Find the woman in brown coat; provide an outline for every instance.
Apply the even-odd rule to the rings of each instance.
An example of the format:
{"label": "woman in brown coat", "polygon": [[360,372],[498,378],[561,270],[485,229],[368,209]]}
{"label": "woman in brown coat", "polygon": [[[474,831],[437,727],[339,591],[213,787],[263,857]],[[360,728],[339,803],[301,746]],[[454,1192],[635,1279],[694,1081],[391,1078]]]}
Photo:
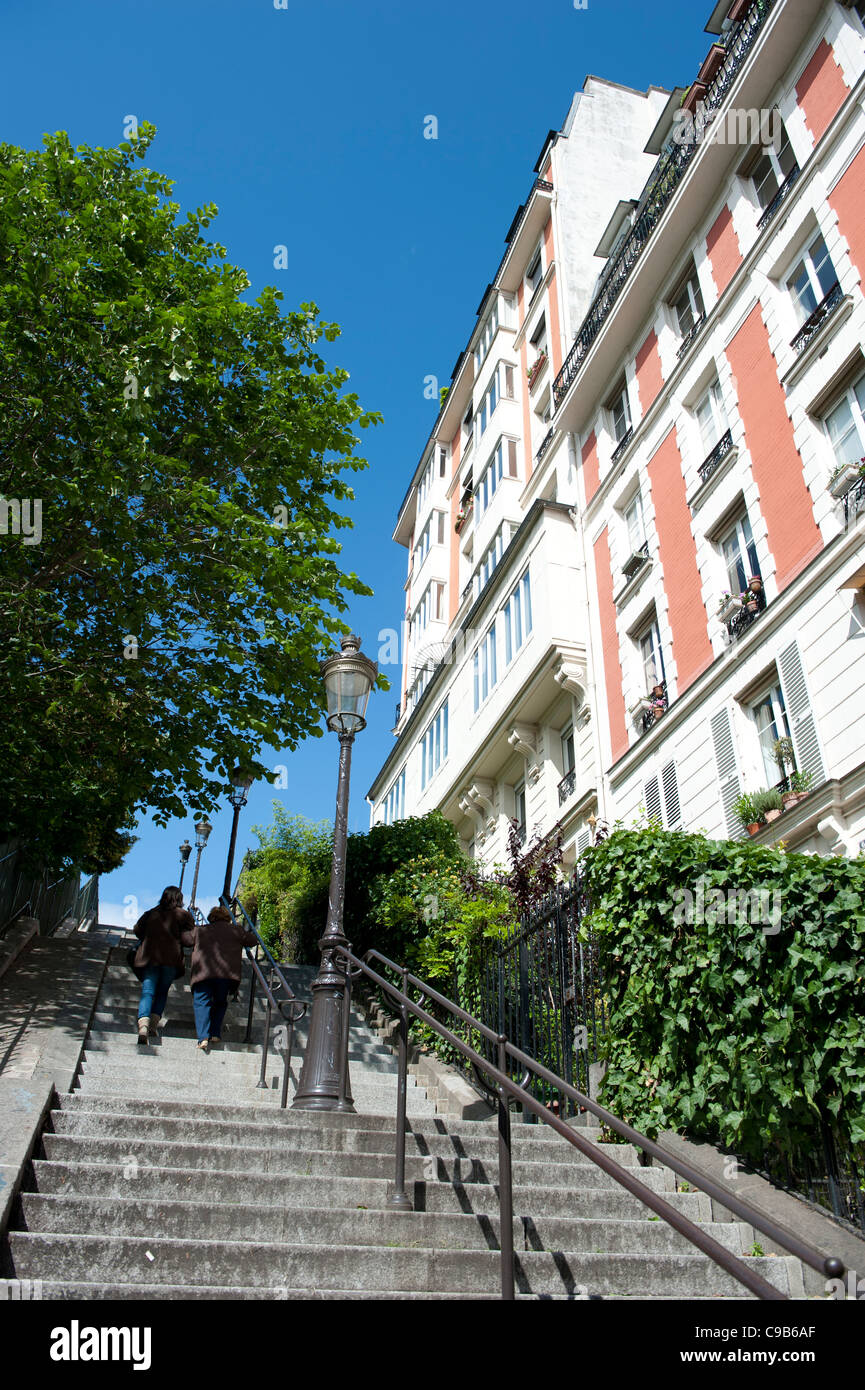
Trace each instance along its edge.
{"label": "woman in brown coat", "polygon": [[185,971],[181,940],[183,933],[194,929],[194,921],[190,913],[183,909],[183,895],[179,888],[170,885],[163,891],[159,904],[141,916],[133,929],[141,942],[133,961],[133,968],[142,983],[138,1012],[138,1045],[147,1045],[149,1038],[157,1036],[158,1024],[164,1010],[171,984]]}
{"label": "woman in brown coat", "polygon": [[218,905],[209,912],[207,924],[201,923],[191,932],[184,933],[183,943],[193,947],[190,982],[192,989],[198,1048],[206,1053],[210,1044],[219,1042],[229,993],[240,982],[243,947],[256,945],[256,936],[235,923],[229,911]]}

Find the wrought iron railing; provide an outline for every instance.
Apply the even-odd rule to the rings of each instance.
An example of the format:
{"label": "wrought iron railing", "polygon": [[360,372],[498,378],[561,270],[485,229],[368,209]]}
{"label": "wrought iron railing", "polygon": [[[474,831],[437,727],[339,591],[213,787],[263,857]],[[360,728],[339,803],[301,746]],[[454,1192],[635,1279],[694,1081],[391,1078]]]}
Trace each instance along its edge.
{"label": "wrought iron railing", "polygon": [[836,281],[805,322],[792,341],[791,346],[797,353],[801,353],[806,347],[818,330],[839,305],[844,297],[839,282]]}
{"label": "wrought iron railing", "polygon": [[632,579],[644,566],[648,562],[649,556],[649,551],[648,542],[646,541],[628,558],[623,567],[623,573],[628,580]]}
{"label": "wrought iron railing", "polygon": [[536,463],[540,463],[548,449],[552,441],[554,433],[554,427],[550,427],[540,444],[537,451],[535,459]]}
{"label": "wrought iron railing", "polygon": [[677,360],[681,360],[685,355],[700,332],[706,321],[706,315],[703,313],[697,317],[691,327],[685,335],[677,351]]}
{"label": "wrought iron railing", "polygon": [[865,476],[844,494],[843,501],[845,527],[857,518],[860,512],[865,510]]}
{"label": "wrought iron railing", "polygon": [[712,475],[732,448],[732,435],[729,428],[721,437],[699,468],[701,482],[705,483]]}
{"label": "wrought iron railing", "polygon": [[865,1146],[851,1147],[844,1142],[824,1117],[814,1132],[813,1142],[786,1154],[768,1148],[764,1153],[762,1164],[758,1166],[773,1183],[806,1198],[839,1218],[865,1231]]}
{"label": "wrought iron railing", "polygon": [[756,609],[750,607],[746,602],[733,617],[727,620],[726,625],[727,631],[731,640],[735,640],[742,636],[761,615],[765,610],[765,598],[761,604],[758,600]]}
{"label": "wrought iron railing", "polygon": [[564,805],[574,793],[576,784],[576,770],[571,768],[560,780],[558,784],[558,802],[560,806]]}
{"label": "wrought iron railing", "polygon": [[746,14],[730,32],[726,45],[726,57],[718,73],[706,91],[701,118],[695,129],[693,142],[674,145],[663,152],[643,193],[630,234],[606,271],[600,288],[553,385],[553,398],[558,407],[578,374],[583,362],[635,267],[701,142],[703,130],[713,118],[725,99],[776,0],[756,0]]}
{"label": "wrought iron railing", "polygon": [[630,443],[633,436],[633,427],[629,427],[622,436],[613,452],[611,456],[611,464],[615,464],[625,451]]}
{"label": "wrought iron railing", "polygon": [[33,917],[39,921],[41,935],[52,935],[66,918],[73,918],[79,926],[87,919],[98,915],[98,877],[94,876],[81,886],[79,874],[59,876],[55,878],[26,872],[20,867],[21,847],[13,844],[0,858],[0,938],[15,921],[24,916]]}
{"label": "wrought iron railing", "polygon": [[800,172],[798,164],[794,164],[793,168],[779,187],[775,195],[762,214],[758,221],[758,228],[761,232],[770,222],[797,180]]}

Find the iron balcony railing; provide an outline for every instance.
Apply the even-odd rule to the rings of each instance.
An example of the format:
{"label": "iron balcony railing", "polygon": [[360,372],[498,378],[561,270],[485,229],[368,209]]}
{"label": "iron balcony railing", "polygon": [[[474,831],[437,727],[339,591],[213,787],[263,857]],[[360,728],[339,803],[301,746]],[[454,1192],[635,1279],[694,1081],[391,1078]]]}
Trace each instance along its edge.
{"label": "iron balcony railing", "polygon": [[701,142],[703,131],[723,103],[776,0],[756,0],[746,14],[731,31],[726,41],[726,55],[722,66],[705,93],[700,120],[696,123],[694,140],[689,143],[675,143],[660,156],[652,176],[643,193],[630,234],[605,273],[601,286],[553,385],[554,403],[558,407],[578,374],[587,355],[634,269]]}
{"label": "iron balcony railing", "polygon": [[770,222],[797,180],[800,172],[798,164],[794,164],[790,172],[780,186],[774,197],[764,211],[758,221],[758,228],[761,232]]}
{"label": "iron balcony railing", "polygon": [[[846,1269],[839,1258],[820,1254],[724,1187],[640,1133],[509,1040],[402,967],[372,949],[359,959],[348,946],[337,946],[333,960],[344,974],[343,1029],[338,1044],[343,1068],[348,1069],[348,1026],[352,981],[364,977],[396,1008],[398,1065],[395,1136],[395,1181],[387,1206],[399,1210],[415,1209],[405,1179],[408,1024],[410,1016],[429,1028],[472,1067],[482,1088],[495,1099],[498,1113],[498,1152],[499,1244],[501,1255],[501,1298],[515,1299],[517,1270],[513,1237],[513,1182],[510,1108],[515,1103],[546,1125],[632,1195],[759,1299],[787,1302],[787,1296],[677,1209],[575,1127],[530,1090],[534,1083],[561,1097],[560,1107],[589,1112],[620,1137],[677,1174],[729,1212],[735,1220],[747,1223],[828,1279],[842,1277]],[[430,1011],[433,1007],[448,1018],[448,1027]],[[397,987],[383,972],[393,973],[400,981]],[[466,1038],[459,1037],[452,1027],[462,1025]],[[411,998],[411,989],[427,1007]]]}
{"label": "iron balcony railing", "polygon": [[798,354],[803,351],[819,329],[837,308],[843,299],[843,295],[840,284],[836,281],[805,322],[792,341],[791,346]]}
{"label": "iron balcony railing", "polygon": [[[762,601],[756,600],[756,608],[749,607],[749,603],[745,603],[735,615],[726,622],[727,631],[731,640],[735,640],[742,636],[761,615],[765,610],[766,605],[765,596],[761,595]],[[752,604],[755,600],[750,600]]]}
{"label": "iron balcony railing", "polygon": [[706,321],[706,315],[703,313],[697,317],[691,327],[685,335],[677,351],[677,360],[682,360],[698,335]]}
{"label": "iron balcony railing", "polygon": [[547,433],[544,437],[539,446],[536,455],[536,463],[540,463],[548,449],[552,441],[554,433],[554,427],[551,426]]}
{"label": "iron balcony railing", "polygon": [[858,516],[861,511],[865,510],[865,477],[863,477],[849,489],[843,498],[843,502],[845,522],[845,527],[850,525]]}
{"label": "iron balcony railing", "polygon": [[576,782],[576,770],[571,768],[560,780],[558,784],[558,801],[560,806],[564,805],[570,797],[574,794]]}
{"label": "iron balcony railing", "polygon": [[721,437],[699,468],[700,481],[705,483],[717,469],[732,447],[732,435],[729,428]]}
{"label": "iron balcony railing", "polygon": [[646,540],[628,559],[623,567],[623,575],[629,580],[633,578],[643,567],[647,562],[649,558],[649,551],[648,542]]}
{"label": "iron balcony railing", "polygon": [[615,464],[625,451],[630,443],[633,436],[633,428],[631,425],[622,436],[613,452],[611,456],[611,464]]}

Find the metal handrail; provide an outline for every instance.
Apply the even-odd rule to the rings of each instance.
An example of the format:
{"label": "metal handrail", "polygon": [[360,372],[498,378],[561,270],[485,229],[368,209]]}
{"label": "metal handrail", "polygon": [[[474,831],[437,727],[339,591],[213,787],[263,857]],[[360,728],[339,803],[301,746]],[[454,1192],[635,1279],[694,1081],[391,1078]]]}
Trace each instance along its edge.
{"label": "metal handrail", "polygon": [[[787,1297],[624,1168],[554,1114],[524,1088],[526,1077],[518,1084],[506,1073],[509,1059],[595,1115],[611,1129],[724,1206],[735,1218],[746,1222],[829,1279],[843,1276],[844,1265],[836,1256],[824,1257],[677,1156],[670,1154],[572,1086],[430,986],[375,950],[369,950],[361,960],[347,947],[340,947],[334,956],[345,968],[347,995],[352,980],[363,974],[397,1004],[399,1012],[395,1190],[387,1205],[408,1211],[413,1205],[405,1189],[405,1153],[407,1065],[407,1021],[409,1012],[463,1054],[476,1070],[488,1077],[498,1098],[500,1237],[502,1298],[515,1298],[510,1101],[517,1100],[556,1132],[754,1294],[764,1300],[787,1301]],[[409,986],[469,1026],[497,1048],[497,1064],[493,1064],[408,997]],[[367,963],[373,960],[401,976],[400,990]]]}

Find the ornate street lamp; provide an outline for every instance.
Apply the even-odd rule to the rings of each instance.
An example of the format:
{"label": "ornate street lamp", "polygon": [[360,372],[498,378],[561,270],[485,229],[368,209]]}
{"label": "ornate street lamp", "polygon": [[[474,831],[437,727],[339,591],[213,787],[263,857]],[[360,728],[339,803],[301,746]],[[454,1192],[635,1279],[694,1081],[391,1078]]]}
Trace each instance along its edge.
{"label": "ornate street lamp", "polygon": [[195,903],[201,856],[213,827],[205,818],[195,825],[196,836],[195,841],[197,853],[189,908],[194,907]]}
{"label": "ornate street lamp", "polygon": [[238,826],[240,811],[247,801],[249,789],[254,781],[253,776],[240,767],[236,767],[232,775],[232,790],[229,795],[230,802],[234,809],[232,825],[223,892],[224,898],[231,899],[231,878],[235,853]]}
{"label": "ornate street lamp", "polygon": [[326,926],[319,944],[322,953],[319,973],[312,985],[313,999],[309,1036],[299,1083],[292,1108],[303,1110],[330,1110],[354,1113],[348,1066],[348,1018],[344,1018],[345,974],[334,960],[334,952],[348,943],[342,929],[344,901],[351,749],[355,734],[366,727],[365,711],[377,674],[377,665],[360,653],[360,638],[353,635],[342,638],[341,651],[320,663],[327,694],[327,727],[338,735],[340,751],[332,868]]}
{"label": "ornate street lamp", "polygon": [[178,887],[182,890],[185,872],[192,850],[192,846],[186,838],[179,848],[181,864],[181,873]]}

